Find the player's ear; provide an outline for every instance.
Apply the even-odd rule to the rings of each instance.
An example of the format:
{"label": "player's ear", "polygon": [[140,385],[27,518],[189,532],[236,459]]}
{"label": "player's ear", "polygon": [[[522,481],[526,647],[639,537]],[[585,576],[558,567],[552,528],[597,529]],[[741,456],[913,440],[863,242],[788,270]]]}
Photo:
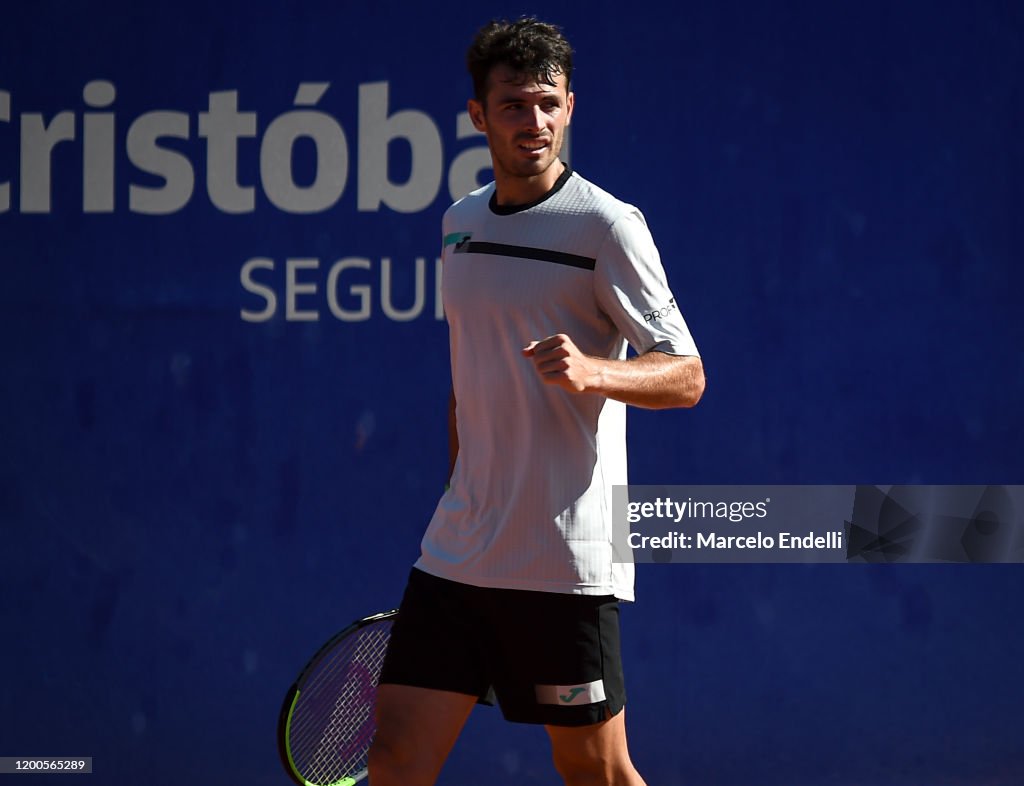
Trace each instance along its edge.
{"label": "player's ear", "polygon": [[566,106],[567,110],[566,125],[570,125],[574,106],[574,93],[570,91],[567,93]]}
{"label": "player's ear", "polygon": [[467,103],[467,110],[474,127],[477,131],[486,132],[486,125],[484,108],[480,101],[473,99],[469,99]]}

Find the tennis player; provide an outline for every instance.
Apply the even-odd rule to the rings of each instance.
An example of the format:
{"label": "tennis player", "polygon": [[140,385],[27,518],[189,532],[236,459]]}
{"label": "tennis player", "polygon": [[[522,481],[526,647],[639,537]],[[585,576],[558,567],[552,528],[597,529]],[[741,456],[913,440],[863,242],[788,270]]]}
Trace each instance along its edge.
{"label": "tennis player", "polygon": [[573,116],[572,51],[558,27],[525,17],[515,22],[491,22],[479,30],[466,56],[476,95],[467,104],[474,126],[487,135],[495,181],[450,206],[443,220],[443,302],[449,324],[453,393],[450,417],[452,466],[449,483],[423,538],[420,558],[411,572],[383,670],[376,708],[378,728],[370,756],[370,786],[425,786],[433,783],[475,703],[494,694],[507,720],[545,725],[556,767],[566,784],[643,785],[629,757],[624,720],[625,691],[619,641],[618,602],[633,600],[633,565],[613,562],[611,486],[626,483],[625,405],[653,408],[691,407],[701,398],[705,380],[697,349],[670,289],[657,250],[640,211],[599,189],[558,159],[565,132]]}

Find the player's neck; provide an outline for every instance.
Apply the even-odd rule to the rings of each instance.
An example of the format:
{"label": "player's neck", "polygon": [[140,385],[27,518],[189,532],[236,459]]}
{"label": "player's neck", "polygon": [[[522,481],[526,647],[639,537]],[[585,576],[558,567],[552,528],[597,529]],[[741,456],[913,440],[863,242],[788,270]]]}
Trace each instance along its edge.
{"label": "player's neck", "polygon": [[495,172],[495,201],[498,206],[507,207],[528,204],[539,200],[552,190],[566,168],[562,161],[556,160],[547,170],[535,176],[527,177],[518,176],[502,172]]}

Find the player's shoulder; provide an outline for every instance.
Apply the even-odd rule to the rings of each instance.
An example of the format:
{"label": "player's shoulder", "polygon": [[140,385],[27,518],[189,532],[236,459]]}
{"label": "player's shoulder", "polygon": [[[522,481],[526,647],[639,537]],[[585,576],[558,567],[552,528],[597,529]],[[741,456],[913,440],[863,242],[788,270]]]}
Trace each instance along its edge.
{"label": "player's shoulder", "polygon": [[486,185],[474,190],[457,200],[446,209],[444,216],[444,223],[450,222],[455,219],[468,217],[485,210],[489,209],[488,206],[495,189],[495,183],[492,181]]}
{"label": "player's shoulder", "polygon": [[633,205],[620,199],[583,176],[574,170],[563,188],[560,201],[565,209],[592,217],[609,227],[624,216],[640,214],[638,209]]}

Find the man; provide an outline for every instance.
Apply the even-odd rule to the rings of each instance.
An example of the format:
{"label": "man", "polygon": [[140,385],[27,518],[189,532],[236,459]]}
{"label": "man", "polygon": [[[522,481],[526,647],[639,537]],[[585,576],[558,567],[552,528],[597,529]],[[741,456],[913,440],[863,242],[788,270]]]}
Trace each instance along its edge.
{"label": "man", "polygon": [[[532,19],[488,24],[478,32],[467,57],[476,95],[467,105],[475,127],[487,135],[495,181],[454,204],[445,215],[443,300],[449,324],[453,388],[450,416],[453,461],[449,485],[428,527],[392,635],[377,700],[378,729],[370,758],[370,786],[425,786],[433,783],[475,703],[493,692],[507,720],[546,725],[556,767],[567,784],[644,785],[628,755],[623,710],[625,696],[619,647],[618,600],[633,600],[633,568],[612,558],[611,486],[625,484],[625,404],[654,408],[694,406],[704,390],[703,370],[698,353],[665,280],[662,265],[642,215],[574,173],[557,158],[574,108],[571,49],[557,27]],[[638,355],[626,360],[627,341]]]}

